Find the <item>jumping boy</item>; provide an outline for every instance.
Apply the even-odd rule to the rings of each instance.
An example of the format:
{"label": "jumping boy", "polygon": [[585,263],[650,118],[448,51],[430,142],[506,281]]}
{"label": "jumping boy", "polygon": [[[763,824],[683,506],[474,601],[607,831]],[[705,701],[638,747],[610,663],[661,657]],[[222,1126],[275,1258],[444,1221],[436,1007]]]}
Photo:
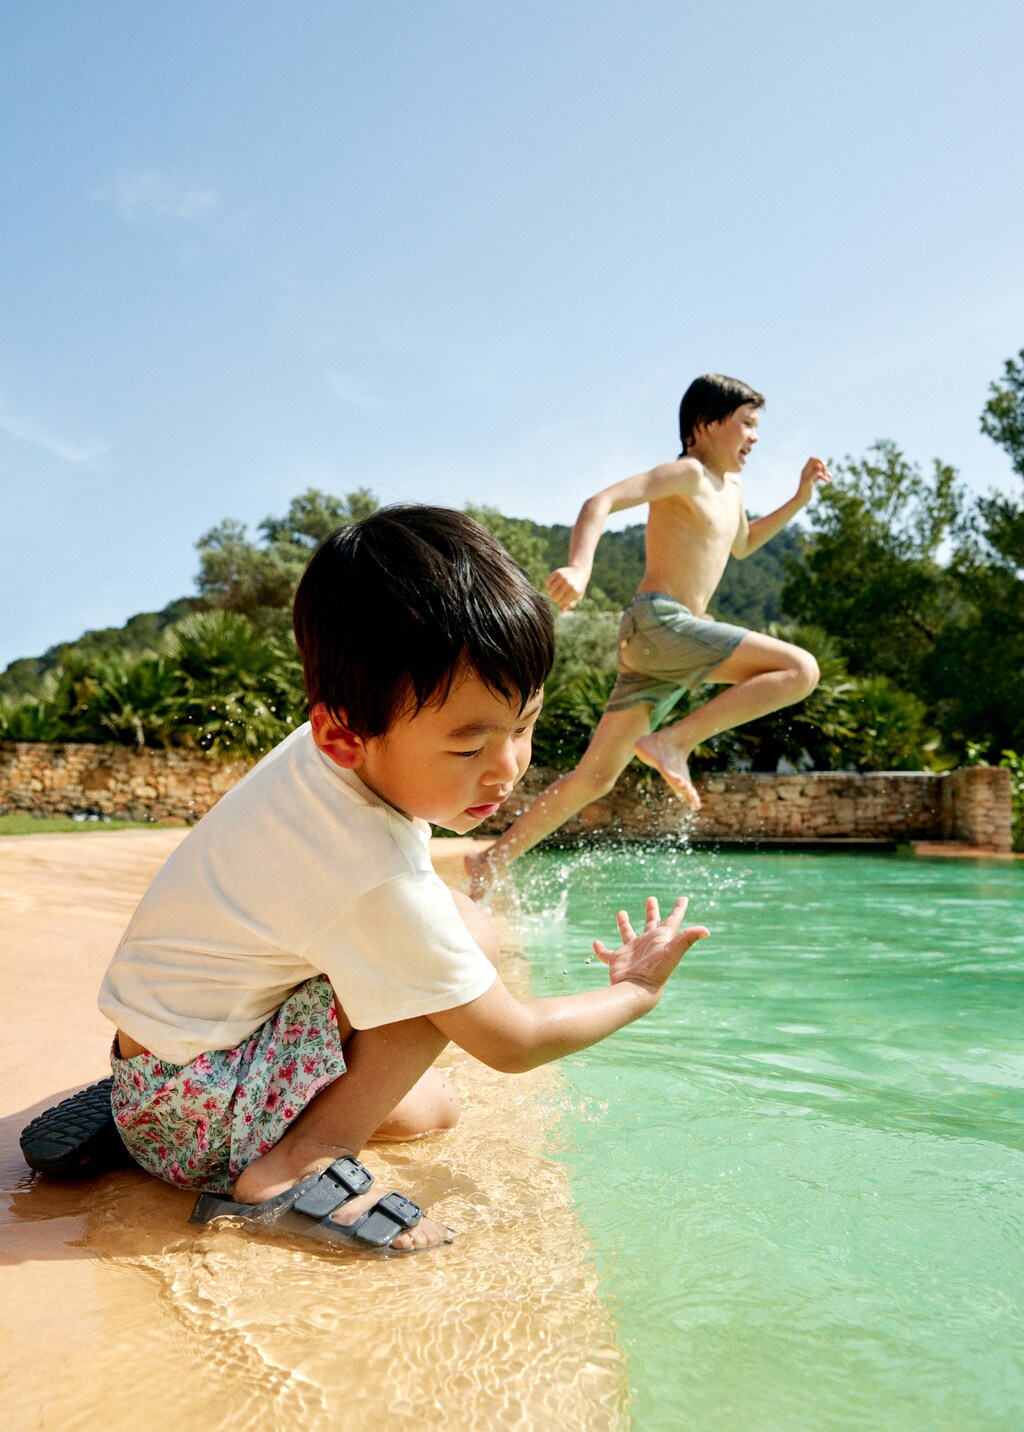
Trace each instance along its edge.
{"label": "jumping boy", "polygon": [[[610,985],[577,995],[522,1001],[510,994],[496,971],[497,936],[478,906],[445,888],[429,864],[429,821],[463,834],[499,808],[529,764],[532,732],[554,648],[549,605],[495,539],[462,513],[413,505],[387,508],[328,537],[313,556],[296,593],[294,619],[310,705],[310,721],[291,734],[213,808],[177,848],[142,900],[104,976],[99,1005],[115,1025],[112,1108],[119,1135],[137,1164],[172,1184],[202,1190],[192,1221],[222,1218],[369,1251],[411,1252],[451,1241],[451,1231],[397,1193],[377,1198],[357,1153],[371,1137],[407,1138],[453,1126],[458,1096],[432,1064],[450,1040],[498,1071],[519,1072],[585,1048],[653,1009],[680,958],[707,930],[682,927],[684,899],[663,920],[652,898],[639,935],[619,912],[620,947],[593,946],[609,967]],[[60,1125],[60,1108],[36,1121]]]}
{"label": "jumping boy", "polygon": [[[586,806],[609,792],[634,754],[654,768],[686,803],[697,810],[701,801],[689,773],[688,756],[701,741],[807,697],[820,677],[812,655],[789,643],[712,619],[706,612],[731,554],[742,560],[775,536],[810,500],[815,484],[831,479],[825,463],[813,457],[804,465],[796,495],[769,515],[748,522],[739,475],[755,443],[763,396],[737,380],[713,374],[695,379],[682,398],[679,415],[682,450],[680,458],[626,479],[585,501],[571,535],[568,565],[549,574],[546,587],[563,613],[575,607],[587,589],[597,544],[609,514],[647,503],[646,566],[636,597],[624,614],[618,635],[618,676],[602,717],[578,767],[555,782],[481,855],[466,859],[475,895],[480,896],[505,867]],[[686,690],[704,682],[720,683],[728,688],[666,729],[657,728]]]}

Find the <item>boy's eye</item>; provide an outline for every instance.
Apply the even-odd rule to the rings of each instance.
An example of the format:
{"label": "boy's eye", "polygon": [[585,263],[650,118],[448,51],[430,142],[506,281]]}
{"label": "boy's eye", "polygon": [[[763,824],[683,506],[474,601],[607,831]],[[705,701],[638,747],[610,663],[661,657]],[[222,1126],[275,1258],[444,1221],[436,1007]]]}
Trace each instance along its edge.
{"label": "boy's eye", "polygon": [[480,754],[483,748],[483,747],[468,751],[457,751],[450,753],[455,756],[465,758],[471,758]]}

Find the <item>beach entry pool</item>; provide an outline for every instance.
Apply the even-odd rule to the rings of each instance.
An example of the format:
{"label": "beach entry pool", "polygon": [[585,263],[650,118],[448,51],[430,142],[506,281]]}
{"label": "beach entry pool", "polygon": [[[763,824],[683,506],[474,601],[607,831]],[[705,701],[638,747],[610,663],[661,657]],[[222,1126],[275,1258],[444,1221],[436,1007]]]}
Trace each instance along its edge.
{"label": "beach entry pool", "polygon": [[689,922],[708,924],[713,938],[694,947],[654,1015],[560,1066],[568,1082],[556,1153],[565,1161],[628,1363],[632,1421],[638,1432],[853,1432],[1017,1432],[1024,1416],[1022,1239],[1024,1235],[1024,1051],[1024,864],[892,856],[735,853],[634,847],[534,853],[516,870],[526,944],[538,996],[589,988],[604,970],[588,951],[595,936],[613,944],[615,909],[641,914],[645,894],[657,894],[666,912],[677,893],[690,895]]}

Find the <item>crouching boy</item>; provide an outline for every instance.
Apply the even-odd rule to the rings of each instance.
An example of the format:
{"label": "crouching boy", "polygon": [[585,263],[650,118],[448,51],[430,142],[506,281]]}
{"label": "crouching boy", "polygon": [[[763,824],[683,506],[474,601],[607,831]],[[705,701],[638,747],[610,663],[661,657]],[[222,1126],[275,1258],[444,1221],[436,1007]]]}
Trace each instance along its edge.
{"label": "crouching boy", "polygon": [[113,1111],[119,1133],[135,1162],[172,1184],[204,1191],[192,1219],[227,1217],[365,1250],[407,1253],[450,1241],[452,1232],[398,1193],[378,1198],[356,1154],[373,1135],[402,1138],[452,1126],[458,1117],[457,1096],[433,1062],[450,1040],[495,1069],[516,1073],[587,1047],[653,1009],[670,974],[704,928],[681,929],[685,900],[664,919],[651,899],[639,935],[620,911],[618,948],[593,947],[610,968],[609,986],[577,995],[523,1001],[511,996],[494,967],[498,941],[483,912],[445,887],[430,866],[428,822],[465,834],[499,808],[525,770],[554,647],[549,606],[499,544],[477,523],[455,511],[412,505],[387,508],[328,537],[313,556],[296,593],[294,619],[310,705],[310,720],[284,740],[192,830],[157,876],[119,944],[103,982],[99,1006],[115,1025]]}

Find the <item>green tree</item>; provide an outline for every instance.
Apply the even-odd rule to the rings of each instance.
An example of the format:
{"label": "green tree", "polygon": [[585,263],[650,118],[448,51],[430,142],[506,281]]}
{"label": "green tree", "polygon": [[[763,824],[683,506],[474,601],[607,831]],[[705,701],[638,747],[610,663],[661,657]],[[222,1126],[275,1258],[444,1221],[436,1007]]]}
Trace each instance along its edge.
{"label": "green tree", "polygon": [[1014,471],[1024,479],[1024,348],[1015,359],[1008,359],[1004,366],[1004,379],[990,384],[990,396],[981,417],[981,429],[1011,456]]}
{"label": "green tree", "polygon": [[721,620],[738,623],[763,632],[772,623],[786,620],[787,613],[782,601],[782,591],[789,563],[798,557],[801,539],[799,529],[790,524],[767,543],[742,561],[730,559],[712,602],[714,614]]}
{"label": "green tree", "polygon": [[[705,771],[737,767],[774,772],[781,761],[812,769],[919,770],[943,769],[951,762],[941,754],[939,734],[932,728],[924,702],[883,677],[854,678],[849,673],[835,641],[818,628],[771,624],[769,634],[807,649],[816,657],[822,674],[818,687],[804,701],[712,738],[694,751],[694,770]],[[591,738],[614,680],[614,623],[609,626],[607,614],[581,613],[559,618],[558,654],[533,742],[536,763],[564,770],[577,764]],[[717,687],[707,685],[685,693],[670,717],[669,724],[714,696]],[[640,773],[650,769],[634,763]]]}
{"label": "green tree", "polygon": [[0,694],[18,702],[39,692],[43,677],[58,666],[72,662],[80,655],[90,658],[116,654],[136,654],[153,649],[167,628],[202,605],[197,597],[182,597],[171,602],[159,612],[135,614],[123,627],[88,630],[74,641],[58,643],[39,656],[21,659],[11,663],[0,676]]}
{"label": "green tree", "polygon": [[[771,622],[784,619],[781,597],[787,559],[797,554],[799,538],[794,527],[787,527],[768,543],[742,562],[730,560],[713,600],[713,611],[720,619],[762,630]],[[645,567],[645,525],[636,524],[602,534],[595,556],[592,581],[588,593],[601,607],[622,611],[634,597]],[[566,564],[571,529],[565,526],[541,527],[529,524],[545,547],[547,571]]]}
{"label": "green tree", "polygon": [[[1004,381],[991,383],[989,399],[981,416],[981,430],[996,442],[1008,455],[1015,473],[1024,480],[1024,348],[1016,359],[1006,360]],[[981,535],[995,561],[1019,578],[1024,567],[1024,506],[1018,498],[990,494],[978,500]]]}
{"label": "green tree", "polygon": [[964,497],[954,469],[936,460],[930,480],[890,442],[879,442],[860,463],[849,459],[837,465],[835,481],[820,490],[818,501],[809,512],[813,527],[782,591],[783,607],[801,621],[821,625],[837,642],[852,674],[883,675],[917,692],[922,686],[921,666],[957,606],[957,588],[940,559],[940,549],[961,527]]}
{"label": "green tree", "polygon": [[244,614],[257,624],[284,633],[285,624],[267,615],[288,608],[296,586],[314,547],[333,530],[372,513],[378,504],[368,489],[358,489],[342,499],[311,488],[293,500],[282,518],[268,517],[258,527],[262,542],[250,541],[244,524],[228,518],[201,536],[196,545],[201,558],[197,582],[199,593],[205,605]]}
{"label": "green tree", "polygon": [[523,568],[537,588],[544,591],[544,581],[549,569],[545,544],[534,524],[522,519],[508,518],[492,507],[467,504],[464,508],[465,513],[485,527]]}
{"label": "green tree", "polygon": [[575,610],[556,616],[556,649],[554,666],[545,687],[544,706],[534,734],[534,762],[539,765],[568,770],[576,765],[586,749],[614,683],[618,614],[602,610],[589,593]]}
{"label": "green tree", "polygon": [[2,732],[7,738],[83,742],[115,742],[137,746],[165,744],[158,735],[160,712],[173,692],[175,676],[158,653],[96,652],[69,650],[62,663],[46,672],[35,696],[3,708]]}
{"label": "green tree", "polygon": [[[1024,348],[1016,359],[1006,360],[1004,380],[990,384],[990,396],[981,417],[981,429],[1008,454],[1015,473],[1024,480]],[[991,494],[978,502],[984,540],[999,563],[1019,577],[1024,566],[1024,506],[1018,499]]]}
{"label": "green tree", "polygon": [[[820,671],[819,685],[805,700],[718,735],[697,748],[694,754],[694,769],[721,769],[736,765],[760,771],[776,771],[780,760],[824,770],[849,764],[844,754],[855,729],[851,720],[850,696],[855,686],[835,640],[818,627],[770,624],[767,634],[805,649],[816,658]],[[679,716],[710,699],[718,688],[708,684],[690,692],[676,710]]]}
{"label": "green tree", "polygon": [[[1024,507],[1016,497],[994,493],[978,498],[960,539],[952,567],[963,612],[958,621],[949,623],[924,666],[926,688],[952,743],[961,751],[980,747],[994,760],[1004,749],[1024,750]],[[1004,381],[993,383],[981,420],[981,429],[1005,450],[1015,473],[1024,478],[1024,349],[1017,360],[1007,360]]]}

